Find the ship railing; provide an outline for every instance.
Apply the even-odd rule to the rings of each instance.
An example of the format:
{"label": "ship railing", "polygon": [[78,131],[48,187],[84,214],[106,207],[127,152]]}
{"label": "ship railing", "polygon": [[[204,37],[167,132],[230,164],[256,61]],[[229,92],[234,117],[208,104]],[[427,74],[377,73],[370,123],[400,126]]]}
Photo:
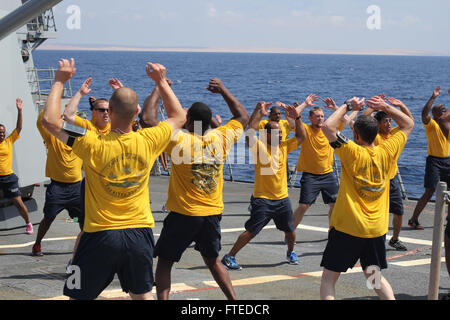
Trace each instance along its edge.
{"label": "ship railing", "polygon": [[[40,108],[44,106],[47,98],[54,83],[55,74],[58,69],[52,68],[43,68],[45,69],[37,68],[29,68],[27,71],[28,76],[28,80],[31,90],[31,92],[35,97],[36,95],[35,102]],[[66,82],[63,92],[63,98],[71,98],[73,94],[70,80]]]}

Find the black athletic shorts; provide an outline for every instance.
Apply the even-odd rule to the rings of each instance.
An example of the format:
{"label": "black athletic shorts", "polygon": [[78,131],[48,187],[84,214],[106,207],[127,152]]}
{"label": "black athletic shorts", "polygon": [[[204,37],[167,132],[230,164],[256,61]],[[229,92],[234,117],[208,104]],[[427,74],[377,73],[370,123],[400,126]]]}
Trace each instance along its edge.
{"label": "black athletic shorts", "polygon": [[245,229],[253,234],[257,234],[273,219],[277,229],[286,232],[292,232],[295,230],[293,222],[293,213],[291,203],[289,198],[285,198],[280,200],[272,200],[261,198],[254,198],[252,195],[251,200],[251,212],[249,220],[246,221],[245,225]]}
{"label": "black athletic shorts", "polygon": [[47,220],[53,221],[59,213],[65,209],[68,211],[70,217],[73,218],[77,217],[80,225],[83,226],[84,222],[84,215],[81,214],[81,182],[71,183],[65,183],[52,180],[48,187],[47,185],[44,209],[43,208],[44,216]]}
{"label": "black athletic shorts", "polygon": [[322,193],[322,198],[325,204],[334,203],[336,202],[339,187],[338,185],[337,178],[334,172],[331,172],[326,174],[320,175],[303,172],[300,183],[301,185],[300,196],[299,203],[303,204],[307,204],[311,205],[314,204],[320,192]]}
{"label": "black athletic shorts", "polygon": [[203,257],[208,258],[217,258],[221,249],[221,230],[220,223],[222,215],[202,216],[189,216],[170,211],[163,223],[163,227],[155,247],[154,257],[160,257],[168,261],[178,262],[186,249],[195,241],[194,249],[200,252]]}
{"label": "black athletic shorts", "polygon": [[446,158],[442,158],[431,156],[427,156],[426,160],[426,164],[424,182],[424,187],[430,189],[435,189],[439,181],[446,182],[449,187],[450,185],[450,157]]}
{"label": "black athletic shorts", "polygon": [[[64,288],[64,295],[80,300],[91,300],[97,298],[106,287],[113,281],[115,274],[117,274],[123,291],[135,294],[144,294],[151,291],[154,283],[153,270],[153,256],[154,240],[151,228],[135,228],[129,229],[108,230],[90,233],[86,232],[82,235],[79,245],[72,263],[73,272],[66,281]],[[79,287],[76,281],[76,276],[80,276]]]}
{"label": "black athletic shorts", "polygon": [[401,190],[400,185],[397,174],[390,182],[389,203],[389,212],[394,214],[397,215],[403,215],[404,213],[403,202]]}
{"label": "black athletic shorts", "polygon": [[11,173],[13,174],[0,176],[0,187],[3,191],[5,198],[11,199],[12,198],[19,197],[22,195],[18,184],[18,177],[13,173]]}
{"label": "black athletic shorts", "polygon": [[348,268],[353,268],[359,258],[363,270],[370,266],[378,266],[380,270],[387,268],[386,252],[385,243],[386,235],[375,238],[362,238],[349,235],[332,228],[329,232],[327,245],[323,254],[322,260],[320,265],[331,271],[338,272],[346,272]]}

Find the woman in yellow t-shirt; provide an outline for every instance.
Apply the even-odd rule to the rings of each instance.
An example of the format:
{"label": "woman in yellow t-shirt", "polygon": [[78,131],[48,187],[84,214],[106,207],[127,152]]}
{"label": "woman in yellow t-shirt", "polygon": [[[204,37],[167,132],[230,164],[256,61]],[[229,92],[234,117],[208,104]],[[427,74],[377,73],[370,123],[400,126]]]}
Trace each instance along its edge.
{"label": "woman in yellow t-shirt", "polygon": [[0,124],[0,188],[3,190],[5,197],[11,199],[14,206],[18,209],[19,213],[26,222],[26,233],[30,235],[34,233],[32,224],[29,218],[28,210],[22,200],[18,182],[18,178],[14,173],[12,168],[13,152],[13,144],[19,139],[22,128],[22,113],[23,103],[21,99],[16,99],[16,105],[18,112],[17,122],[15,130],[6,138],[6,129],[4,125]]}

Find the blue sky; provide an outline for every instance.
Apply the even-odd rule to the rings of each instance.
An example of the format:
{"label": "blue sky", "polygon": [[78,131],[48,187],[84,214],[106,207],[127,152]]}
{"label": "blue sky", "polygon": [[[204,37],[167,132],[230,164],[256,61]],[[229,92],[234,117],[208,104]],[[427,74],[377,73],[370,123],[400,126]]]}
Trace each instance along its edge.
{"label": "blue sky", "polygon": [[[450,26],[448,15],[450,11],[450,0],[413,1],[399,0],[232,0],[225,1],[179,0],[130,0],[126,1],[112,0],[81,0],[77,1],[64,1],[54,8],[60,38],[46,42],[52,44],[92,46],[114,46],[152,48],[190,48],[277,49],[323,51],[420,51],[450,54]],[[373,4],[380,8],[381,30],[370,30],[367,26],[367,20],[372,16],[365,11]],[[80,9],[81,29],[69,29],[66,24],[71,15],[66,12],[70,5],[77,5]]]}

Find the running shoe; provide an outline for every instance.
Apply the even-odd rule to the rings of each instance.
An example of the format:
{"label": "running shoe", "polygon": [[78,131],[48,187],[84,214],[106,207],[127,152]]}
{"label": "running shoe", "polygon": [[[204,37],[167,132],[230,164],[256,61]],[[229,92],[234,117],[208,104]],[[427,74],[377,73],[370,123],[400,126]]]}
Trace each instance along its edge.
{"label": "running shoe", "polygon": [[289,264],[296,265],[299,263],[299,260],[297,255],[295,251],[289,252],[288,250],[287,253],[286,258],[289,263]]}
{"label": "running shoe", "polygon": [[26,233],[30,235],[33,235],[34,233],[33,227],[32,223],[28,223],[26,229]]}
{"label": "running shoe", "polygon": [[225,255],[222,259],[221,261],[225,266],[228,270],[241,270],[242,268],[241,266],[237,264],[234,256],[231,256]]}
{"label": "running shoe", "polygon": [[407,251],[407,247],[404,244],[404,243],[399,240],[395,240],[391,238],[389,242],[389,245],[394,248],[398,251]]}
{"label": "running shoe", "polygon": [[168,213],[168,211],[165,204],[162,206],[162,212],[164,213]]}
{"label": "running shoe", "polygon": [[32,256],[44,256],[44,255],[41,251],[41,246],[37,244],[34,244],[32,248]]}
{"label": "running shoe", "polygon": [[424,227],[417,221],[419,220],[413,221],[411,218],[408,222],[408,224],[412,229],[419,230],[424,230]]}

